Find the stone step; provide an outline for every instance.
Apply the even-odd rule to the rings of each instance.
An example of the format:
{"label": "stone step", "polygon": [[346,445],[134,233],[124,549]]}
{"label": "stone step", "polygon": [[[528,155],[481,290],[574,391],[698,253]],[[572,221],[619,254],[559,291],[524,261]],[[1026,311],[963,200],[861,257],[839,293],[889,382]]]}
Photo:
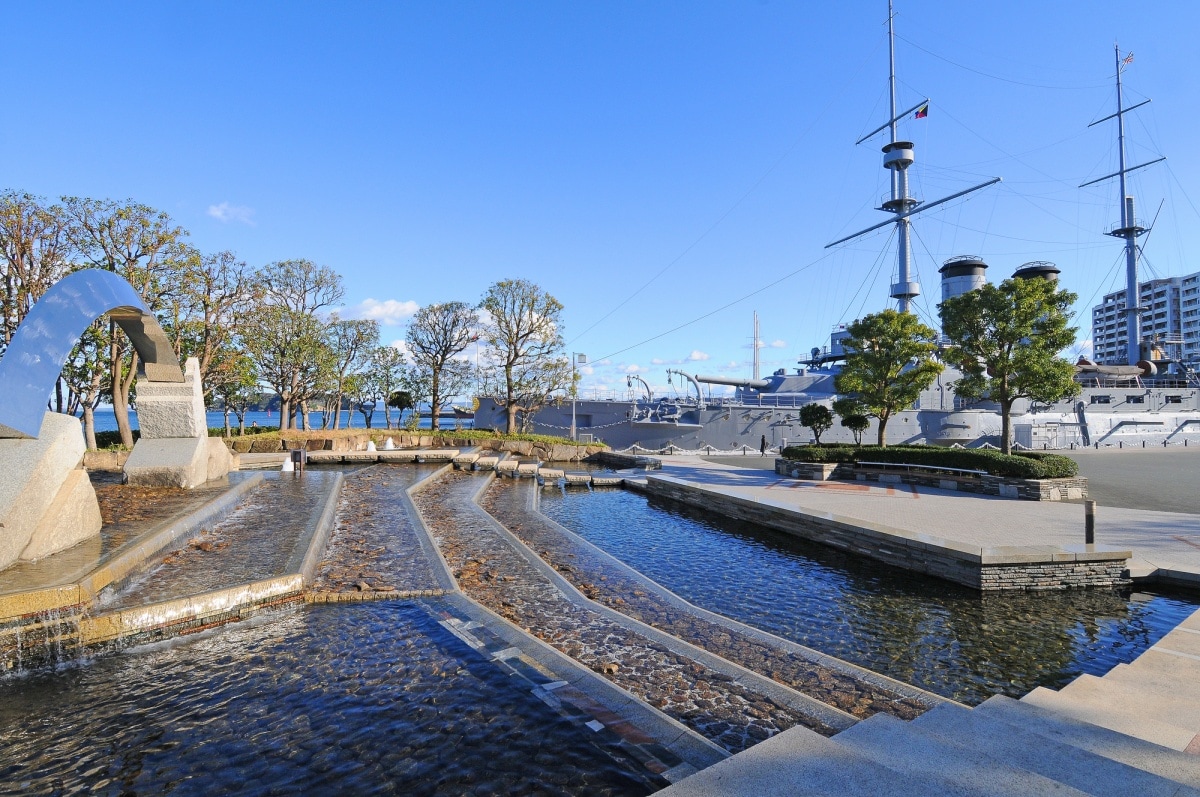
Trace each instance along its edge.
{"label": "stone step", "polygon": [[473,464],[473,470],[489,470],[496,469],[498,465],[502,460],[502,456],[492,455],[485,455],[479,457]]}
{"label": "stone step", "polygon": [[1060,695],[1073,700],[1104,707],[1106,711],[1124,714],[1184,729],[1195,735],[1200,732],[1200,697],[1187,684],[1178,682],[1167,688],[1141,680],[1135,671],[1133,678],[1117,674],[1113,678],[1082,675],[1059,691]]}
{"label": "stone step", "polygon": [[519,477],[527,477],[532,478],[536,476],[540,467],[540,462],[533,460],[519,462],[516,469],[516,475]]}
{"label": "stone step", "polygon": [[537,471],[537,481],[542,485],[557,485],[560,481],[565,479],[565,473],[562,469],[541,467]]}
{"label": "stone step", "polygon": [[962,797],[987,793],[979,789],[967,789],[958,784],[906,775],[865,754],[850,749],[803,727],[796,726],[656,793],[660,797],[765,797],[798,795],[836,795],[840,797],[917,796]]}
{"label": "stone step", "polygon": [[943,704],[923,714],[909,724],[913,729],[959,746],[980,749],[1013,765],[1042,775],[1099,797],[1199,797],[1200,790],[1182,786],[1177,782],[1105,757],[1065,742],[1030,733],[1014,733],[1014,728],[991,715],[953,704]]}
{"label": "stone step", "polygon": [[1113,708],[1105,698],[1082,694],[1078,696],[1065,694],[1039,687],[1022,698],[1021,702],[1043,707],[1064,715],[1176,750],[1183,751],[1192,743],[1196,735],[1195,731],[1169,723],[1146,717],[1123,708]]}
{"label": "stone step", "polygon": [[1147,687],[1165,691],[1173,690],[1182,691],[1182,699],[1190,702],[1200,700],[1200,662],[1194,662],[1197,666],[1191,673],[1176,665],[1180,658],[1167,654],[1157,653],[1151,657],[1144,655],[1130,664],[1119,664],[1103,676],[1103,680],[1127,685],[1132,688]]}
{"label": "stone step", "polygon": [[1014,734],[1033,734],[1057,742],[1070,745],[1189,786],[1200,790],[1200,756],[1193,756],[1082,721],[1033,704],[998,695],[991,698],[973,709],[973,713],[1012,726]]}
{"label": "stone step", "polygon": [[565,482],[569,486],[587,486],[591,484],[592,478],[591,472],[587,471],[567,471],[564,475]]}
{"label": "stone step", "polygon": [[[838,744],[861,753],[905,774],[923,781],[953,783],[968,791],[995,796],[1030,797],[1034,795],[1082,796],[1088,793],[1069,786],[1052,778],[1016,766],[982,749],[962,747],[934,735],[924,733],[921,728],[886,714],[878,714],[833,737]],[[941,791],[930,787],[929,794]]]}

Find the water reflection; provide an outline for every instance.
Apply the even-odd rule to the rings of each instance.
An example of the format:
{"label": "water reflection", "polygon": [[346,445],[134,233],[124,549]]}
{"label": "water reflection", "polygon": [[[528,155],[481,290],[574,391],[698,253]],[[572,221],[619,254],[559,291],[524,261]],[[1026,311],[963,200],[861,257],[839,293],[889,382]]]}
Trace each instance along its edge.
{"label": "water reflection", "polygon": [[207,636],[142,648],[73,668],[10,678],[0,691],[0,792],[30,794],[89,792],[104,794],[469,794],[646,794],[654,787],[618,763],[590,730],[569,722],[529,694],[527,683],[512,678],[440,627],[420,603],[375,603],[353,608],[308,608],[263,623],[227,628]]}
{"label": "water reflection", "polygon": [[782,533],[719,517],[696,508],[621,490],[564,493],[545,489],[540,498],[544,513],[696,604],[934,692],[975,705],[996,692],[1019,697],[1036,686],[1061,687],[1081,673],[1100,674],[1137,656],[1197,608],[1197,596],[1142,593],[1132,596],[1109,590],[981,596],[978,592],[795,539]]}

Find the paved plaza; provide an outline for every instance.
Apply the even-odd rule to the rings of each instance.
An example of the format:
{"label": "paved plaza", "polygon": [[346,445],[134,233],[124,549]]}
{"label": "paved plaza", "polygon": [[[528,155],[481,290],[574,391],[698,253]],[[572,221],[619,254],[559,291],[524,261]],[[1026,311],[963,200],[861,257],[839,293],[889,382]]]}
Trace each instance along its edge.
{"label": "paved plaza", "polygon": [[[1036,502],[970,494],[925,487],[839,481],[821,482],[784,478],[762,467],[770,458],[747,457],[744,466],[739,457],[715,459],[663,455],[663,474],[738,497],[773,503],[812,513],[824,513],[987,548],[1005,546],[1078,546],[1084,542],[1084,507],[1079,502]],[[1197,479],[1200,450],[1176,449],[1168,451],[1120,451],[1080,452],[1081,475],[1101,474],[1092,496],[1098,501],[1095,542],[1106,547],[1132,550],[1131,572],[1136,578],[1158,570],[1169,572],[1174,581],[1200,584],[1200,506],[1190,512],[1172,512],[1107,504],[1106,500],[1131,504],[1122,497],[1142,499],[1168,483],[1174,485]],[[1200,488],[1171,486],[1172,506],[1200,504]]]}

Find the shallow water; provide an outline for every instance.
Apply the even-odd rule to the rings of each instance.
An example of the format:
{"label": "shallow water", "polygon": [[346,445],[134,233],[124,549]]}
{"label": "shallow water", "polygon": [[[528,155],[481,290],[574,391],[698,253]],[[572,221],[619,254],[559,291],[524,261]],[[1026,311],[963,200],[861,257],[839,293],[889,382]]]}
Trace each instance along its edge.
{"label": "shallow water", "polygon": [[79,790],[102,794],[392,794],[415,795],[504,794],[646,794],[654,787],[642,776],[631,774],[589,729],[570,723],[528,692],[528,683],[512,677],[436,624],[437,604],[383,602],[345,607],[309,607],[265,621],[140,649],[64,669],[9,678],[0,684],[0,793],[57,794]]}
{"label": "shallow water", "polygon": [[618,489],[560,491],[542,490],[540,507],[547,515],[693,603],[805,645],[959,701],[975,704],[996,693],[1020,697],[1038,685],[1057,689],[1082,673],[1101,675],[1114,666],[1132,660],[1200,606],[1200,595],[1101,590],[983,596],[975,591],[852,556],[753,525],[730,520],[696,509]]}

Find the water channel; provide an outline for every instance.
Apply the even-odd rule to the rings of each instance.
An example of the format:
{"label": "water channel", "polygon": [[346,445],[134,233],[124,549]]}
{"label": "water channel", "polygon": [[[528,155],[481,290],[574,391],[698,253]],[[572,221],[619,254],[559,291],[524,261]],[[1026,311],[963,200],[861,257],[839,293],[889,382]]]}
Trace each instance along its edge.
{"label": "water channel", "polygon": [[[630,759],[628,750],[536,698],[529,687],[438,623],[447,614],[442,598],[334,604],[266,612],[253,620],[187,637],[0,679],[0,793],[201,794],[355,793],[438,794],[646,794],[664,784]],[[492,488],[513,496],[509,506],[526,506],[536,490],[545,514],[695,604],[939,694],[974,704],[997,692],[1018,696],[1038,685],[1059,687],[1082,672],[1101,674],[1119,662],[1130,661],[1198,606],[1197,596],[1097,591],[982,598],[976,593],[797,541],[787,536],[619,489],[540,489],[530,480],[506,480]],[[434,465],[345,468],[346,484],[318,589],[349,589],[363,578],[421,590],[433,584],[403,490],[438,470]],[[299,481],[272,478],[203,539],[209,550],[192,547],[107,598],[110,606],[124,606],[270,573],[293,551],[271,551],[273,526],[312,512]],[[189,559],[207,561],[207,574],[187,568]],[[318,469],[309,474],[314,484],[328,475]]]}
{"label": "water channel", "polygon": [[1129,662],[1200,607],[1200,595],[1183,592],[1092,590],[983,596],[972,590],[863,559],[767,529],[621,489],[604,488],[591,491],[541,490],[541,512],[694,604],[955,700],[974,705],[997,693],[1020,697],[1038,685],[1058,689],[1082,673],[1102,675],[1119,663]]}

